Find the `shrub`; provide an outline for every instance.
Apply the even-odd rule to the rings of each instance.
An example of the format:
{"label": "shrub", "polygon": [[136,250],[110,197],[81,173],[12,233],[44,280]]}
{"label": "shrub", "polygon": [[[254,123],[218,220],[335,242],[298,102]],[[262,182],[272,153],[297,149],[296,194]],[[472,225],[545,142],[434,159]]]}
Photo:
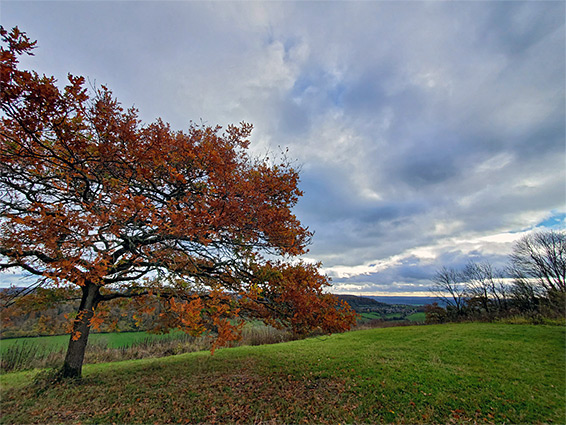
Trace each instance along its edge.
{"label": "shrub", "polygon": [[443,308],[438,305],[435,301],[434,303],[425,305],[425,323],[430,324],[434,324],[443,323],[447,321],[447,311]]}

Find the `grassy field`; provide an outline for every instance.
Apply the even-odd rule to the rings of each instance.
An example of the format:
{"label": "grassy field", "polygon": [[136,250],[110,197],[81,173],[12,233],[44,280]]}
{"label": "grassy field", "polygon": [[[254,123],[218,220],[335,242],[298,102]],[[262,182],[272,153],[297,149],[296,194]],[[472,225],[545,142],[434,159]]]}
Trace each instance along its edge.
{"label": "grassy field", "polygon": [[361,324],[366,320],[392,319],[396,319],[401,321],[420,322],[425,322],[425,312],[419,312],[411,314],[405,317],[400,313],[392,313],[384,315],[377,312],[367,312],[365,313],[361,313],[360,315],[362,319]]}
{"label": "grassy field", "polygon": [[[89,337],[89,344],[104,344],[111,348],[128,347],[138,342],[150,339],[155,340],[165,340],[177,337],[182,332],[176,331],[168,334],[158,335],[141,332],[102,333],[92,333]],[[18,344],[34,344],[37,349],[41,351],[50,351],[67,348],[70,336],[68,335],[61,335],[34,337],[12,338],[0,340],[0,354],[5,351]]]}
{"label": "grassy field", "polygon": [[[212,339],[206,336],[194,337],[179,330],[173,330],[169,333],[162,335],[149,334],[145,332],[137,332],[98,334],[91,335],[84,359],[84,364],[103,363],[137,359],[161,357],[200,351],[209,350],[212,345]],[[33,369],[42,369],[60,366],[65,357],[69,336],[51,336],[49,337],[11,339],[0,342],[0,374]],[[258,321],[246,323],[242,331],[241,339],[232,342],[230,346],[234,347],[248,345],[252,346],[289,341],[297,339],[291,332],[270,327]]]}
{"label": "grassy field", "polygon": [[[89,336],[89,344],[105,346],[109,348],[118,348],[129,347],[141,342],[154,341],[165,341],[179,339],[183,337],[184,333],[176,328],[165,334],[152,334],[144,331],[132,332],[98,333],[91,333]],[[20,337],[16,338],[0,339],[0,355],[16,345],[33,345],[35,349],[41,352],[49,352],[57,350],[66,349],[69,343],[70,334],[61,335],[30,337]],[[254,321],[246,323],[246,328],[252,328],[263,327],[262,323],[258,321]]]}
{"label": "grassy field", "polygon": [[151,359],[84,366],[84,380],[79,383],[65,383],[52,386],[32,385],[33,372],[23,372],[2,375],[1,421],[5,423],[250,423],[401,423],[566,423],[565,346],[565,327],[495,324],[451,324],[445,325],[373,329],[280,344],[218,350],[213,357],[208,353],[195,353],[158,359]]}
{"label": "grassy field", "polygon": [[408,316],[407,317],[406,319],[413,322],[422,322],[424,323],[426,318],[426,314],[423,312],[416,312],[418,313],[414,313]]}

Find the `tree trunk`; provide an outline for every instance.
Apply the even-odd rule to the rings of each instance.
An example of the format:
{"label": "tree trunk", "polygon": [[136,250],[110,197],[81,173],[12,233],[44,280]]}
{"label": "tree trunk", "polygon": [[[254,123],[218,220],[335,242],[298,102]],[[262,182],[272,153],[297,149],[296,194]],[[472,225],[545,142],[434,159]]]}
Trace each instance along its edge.
{"label": "tree trunk", "polygon": [[94,314],[94,311],[99,301],[99,286],[89,282],[82,287],[82,297],[77,316],[73,324],[72,332],[63,366],[60,372],[61,377],[66,378],[81,378],[83,360],[90,330],[90,321]]}

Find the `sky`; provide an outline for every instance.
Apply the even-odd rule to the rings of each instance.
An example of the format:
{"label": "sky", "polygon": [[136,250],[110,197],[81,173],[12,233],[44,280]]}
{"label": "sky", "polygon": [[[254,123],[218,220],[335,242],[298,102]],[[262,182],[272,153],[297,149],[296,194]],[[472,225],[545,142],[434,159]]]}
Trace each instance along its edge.
{"label": "sky", "polygon": [[187,129],[190,120],[225,126],[243,121],[254,124],[251,149],[253,155],[279,154],[284,150],[301,171],[300,187],[304,193],[294,212],[315,234],[305,261],[322,261],[322,271],[332,278],[332,292],[359,295],[428,295],[432,275],[442,266],[460,268],[469,261],[486,261],[503,268],[514,242],[528,232],[548,228],[566,228],[565,55],[565,3],[561,1],[379,1],[349,2],[173,1],[73,2],[0,0],[0,22],[6,29],[16,25],[39,43],[35,55],[21,64],[64,82],[68,73],[85,76],[93,86],[107,85],[125,107],[135,106],[146,124],[160,117],[175,129]]}

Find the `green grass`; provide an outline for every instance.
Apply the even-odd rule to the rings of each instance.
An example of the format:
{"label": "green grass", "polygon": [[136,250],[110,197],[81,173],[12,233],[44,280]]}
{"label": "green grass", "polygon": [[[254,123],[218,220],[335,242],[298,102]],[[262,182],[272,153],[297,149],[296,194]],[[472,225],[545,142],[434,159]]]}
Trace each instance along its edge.
{"label": "green grass", "polygon": [[443,325],[372,329],[279,344],[218,350],[213,357],[208,353],[195,353],[163,358],[90,365],[84,367],[84,379],[79,383],[62,383],[52,386],[32,386],[33,373],[25,372],[0,375],[2,423],[151,423],[180,422],[255,423],[264,422],[287,423],[566,423],[565,346],[565,328],[561,326],[543,326],[492,324],[451,324]]}
{"label": "green grass", "polygon": [[413,322],[425,322],[426,314],[423,312],[416,312],[418,313],[414,313],[408,316],[407,317],[406,319]]}
{"label": "green grass", "polygon": [[[89,335],[89,344],[106,344],[110,348],[128,347],[134,344],[148,339],[163,340],[174,338],[183,333],[180,331],[173,331],[168,334],[159,335],[151,334],[144,332],[97,333],[93,333]],[[33,344],[41,351],[52,351],[68,347],[70,335],[63,335],[32,337],[14,338],[0,340],[0,354],[17,344]]]}
{"label": "green grass", "polygon": [[372,320],[377,320],[386,318],[389,319],[397,319],[400,321],[407,320],[413,322],[425,322],[425,312],[419,312],[411,314],[405,317],[400,313],[390,313],[385,315],[375,312],[368,312],[366,313],[361,313],[360,315],[362,318],[361,323],[363,323]]}
{"label": "green grass", "polygon": [[[184,334],[182,331],[175,329],[166,334],[152,334],[143,331],[135,332],[94,333],[89,334],[89,344],[105,345],[109,348],[116,348],[129,347],[137,343],[150,340],[158,341],[162,340],[164,341],[173,339],[182,338]],[[47,352],[68,348],[70,334],[65,335],[61,335],[30,337],[20,337],[16,338],[0,339],[0,355],[15,345],[28,344],[33,344],[38,351]],[[264,326],[262,321],[247,322],[246,326],[253,328],[260,328]]]}
{"label": "green grass", "polygon": [[382,317],[382,315],[378,313],[374,312],[368,312],[366,313],[360,313],[360,315],[362,318],[363,319],[372,320],[381,319]]}

